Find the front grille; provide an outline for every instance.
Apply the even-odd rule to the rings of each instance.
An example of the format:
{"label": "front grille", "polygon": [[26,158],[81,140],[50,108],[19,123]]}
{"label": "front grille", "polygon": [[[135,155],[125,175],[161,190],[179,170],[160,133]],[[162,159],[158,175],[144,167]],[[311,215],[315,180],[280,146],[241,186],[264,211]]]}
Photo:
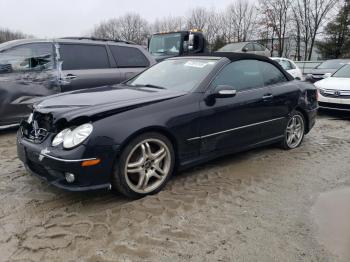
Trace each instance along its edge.
{"label": "front grille", "polygon": [[50,114],[43,114],[39,112],[35,112],[34,110],[33,116],[33,120],[37,121],[39,128],[42,128],[48,130],[46,131],[51,131],[53,126],[52,124],[53,120],[52,115]]}
{"label": "front grille", "polygon": [[324,74],[312,74],[312,77],[315,79],[320,79],[324,78]]}
{"label": "front grille", "polygon": [[350,90],[340,90],[326,89],[322,89],[324,90],[320,90],[321,95],[325,97],[335,98],[346,99],[350,99]]}
{"label": "front grille", "polygon": [[44,114],[37,112],[36,113],[34,110],[32,119],[30,123],[26,121],[22,121],[21,126],[21,130],[23,137],[35,143],[40,143],[46,139],[46,138],[52,130],[53,127],[52,122],[53,122],[51,114]]}

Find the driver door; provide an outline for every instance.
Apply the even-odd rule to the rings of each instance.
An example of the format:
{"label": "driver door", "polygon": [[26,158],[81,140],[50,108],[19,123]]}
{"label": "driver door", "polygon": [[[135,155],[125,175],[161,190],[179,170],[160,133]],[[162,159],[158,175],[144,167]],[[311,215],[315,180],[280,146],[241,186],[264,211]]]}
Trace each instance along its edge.
{"label": "driver door", "polygon": [[[261,127],[261,123],[269,119],[272,101],[270,87],[265,87],[262,74],[258,63],[254,60],[240,60],[227,65],[213,81],[206,95],[207,98],[214,96],[211,101],[207,99],[203,100],[200,104],[202,113],[200,123],[201,153],[209,153],[215,151],[226,151],[237,150],[257,143],[262,140]],[[211,95],[216,93],[218,88],[222,88],[222,86],[236,90],[236,95],[232,97],[222,98]]]}

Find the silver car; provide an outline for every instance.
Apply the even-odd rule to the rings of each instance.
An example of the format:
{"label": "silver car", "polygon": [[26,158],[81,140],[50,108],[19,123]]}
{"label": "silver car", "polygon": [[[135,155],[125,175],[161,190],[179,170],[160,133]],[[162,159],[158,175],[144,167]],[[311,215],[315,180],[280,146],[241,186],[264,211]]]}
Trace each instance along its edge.
{"label": "silver car", "polygon": [[134,76],[150,66],[156,63],[155,59],[141,46],[125,41],[113,41],[91,38],[79,38],[75,37],[50,40],[17,40],[0,44],[0,129],[6,128],[17,125],[22,118],[30,114],[29,105],[39,98],[57,93],[120,83]]}
{"label": "silver car", "polygon": [[256,42],[238,42],[236,43],[230,43],[217,50],[217,52],[230,52],[247,53],[251,53],[268,57],[272,56],[270,52],[267,48],[260,44]]}

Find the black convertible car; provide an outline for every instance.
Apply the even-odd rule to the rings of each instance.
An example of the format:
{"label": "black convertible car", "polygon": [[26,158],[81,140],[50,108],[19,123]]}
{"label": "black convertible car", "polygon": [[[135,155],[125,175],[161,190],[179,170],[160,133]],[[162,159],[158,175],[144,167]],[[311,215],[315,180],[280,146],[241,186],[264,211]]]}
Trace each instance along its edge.
{"label": "black convertible car", "polygon": [[304,136],[314,126],[317,109],[317,93],[313,85],[295,80],[275,62],[265,57],[250,54],[218,53],[213,55],[172,58],[159,63],[128,81],[118,85],[76,91],[52,96],[35,105],[29,119],[22,121],[18,134],[18,154],[29,172],[44,178],[57,187],[75,191],[105,188],[112,188],[131,198],[137,198],[158,192],[166,183],[175,169],[181,169],[223,155],[273,143],[280,143],[284,149],[293,149],[300,145]]}

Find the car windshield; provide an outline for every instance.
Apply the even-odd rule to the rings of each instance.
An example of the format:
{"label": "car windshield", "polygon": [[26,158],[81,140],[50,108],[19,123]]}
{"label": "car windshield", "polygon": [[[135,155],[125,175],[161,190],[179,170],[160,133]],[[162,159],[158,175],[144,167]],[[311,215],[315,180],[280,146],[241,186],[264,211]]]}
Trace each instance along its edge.
{"label": "car windshield", "polygon": [[347,65],[346,65],[341,68],[336,72],[334,73],[332,77],[345,78],[350,78],[350,64],[349,64]]}
{"label": "car windshield", "polygon": [[131,86],[140,87],[149,86],[147,87],[161,88],[173,90],[189,91],[198,85],[208,74],[214,67],[217,63],[218,60],[208,59],[193,59],[190,58],[186,59],[176,59],[166,60],[155,65],[129,81],[125,83]]}
{"label": "car windshield", "polygon": [[154,55],[161,55],[165,54],[174,55],[179,54],[180,50],[181,40],[181,34],[179,33],[173,33],[171,34],[167,34],[153,35],[150,41],[149,48],[150,53]]}
{"label": "car windshield", "polygon": [[241,51],[242,49],[247,43],[232,43],[228,44],[221,48],[216,51],[218,52],[228,52],[237,51]]}
{"label": "car windshield", "polygon": [[341,67],[348,62],[341,60],[329,60],[327,61],[326,61],[322,63],[317,67],[315,68],[322,69],[337,69]]}
{"label": "car windshield", "polygon": [[278,60],[277,62],[281,65],[284,70],[290,70],[291,68],[289,61],[285,60]]}

